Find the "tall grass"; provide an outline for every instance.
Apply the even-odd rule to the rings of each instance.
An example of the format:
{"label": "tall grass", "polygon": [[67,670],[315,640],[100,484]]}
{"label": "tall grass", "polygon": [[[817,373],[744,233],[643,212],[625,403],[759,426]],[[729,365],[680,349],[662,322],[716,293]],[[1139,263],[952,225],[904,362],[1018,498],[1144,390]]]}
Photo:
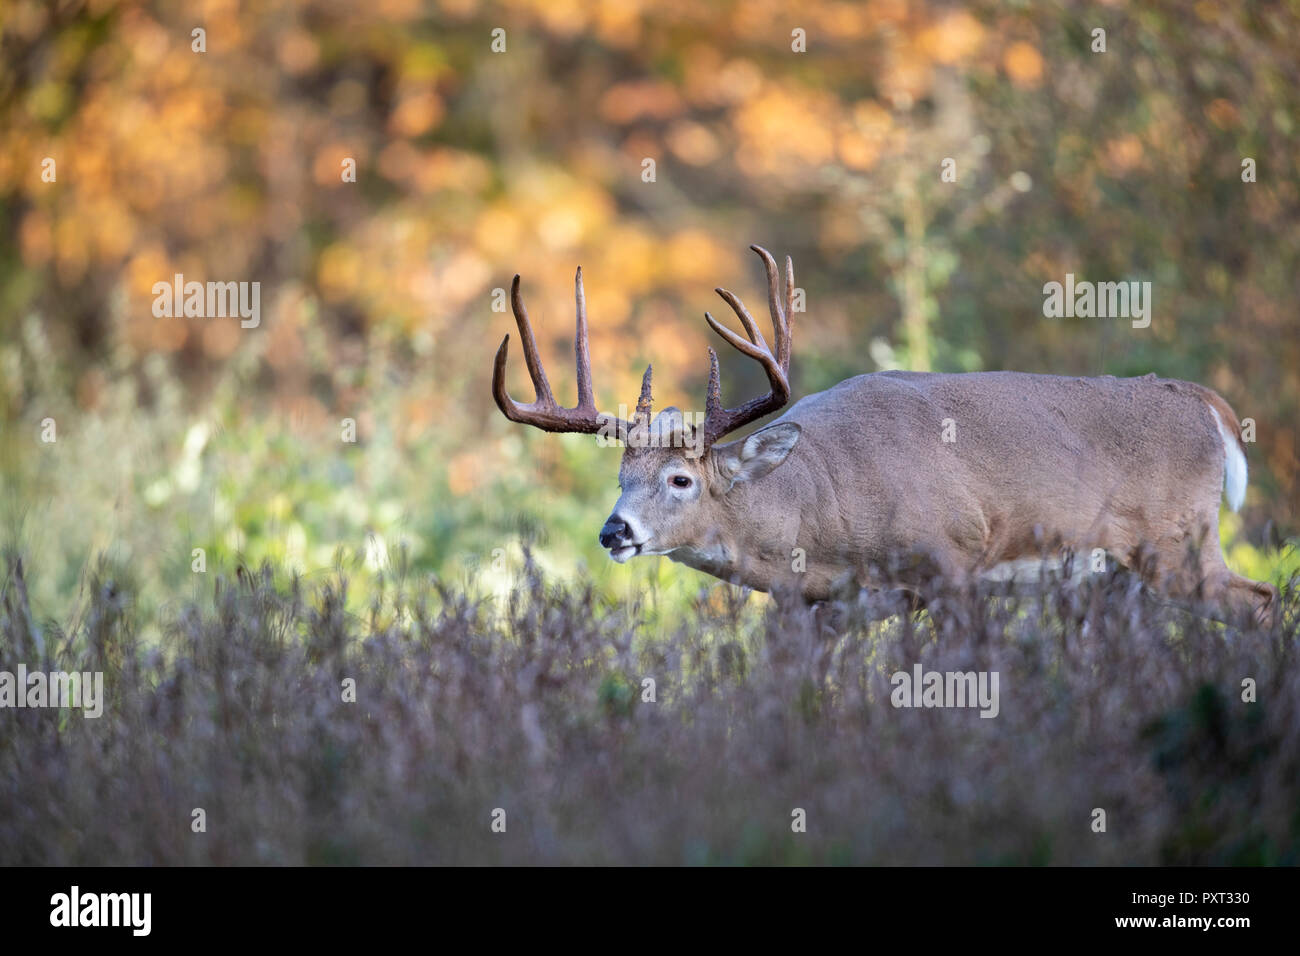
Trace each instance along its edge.
{"label": "tall grass", "polygon": [[[592,590],[554,587],[528,565],[505,601],[434,583],[386,582],[365,614],[350,613],[342,577],[307,586],[266,568],[215,581],[206,596],[168,609],[160,643],[141,642],[134,609],[112,580],[96,579],[67,630],[32,618],[21,561],[10,558],[0,602],[0,669],[104,671],[107,702],[98,720],[72,710],[0,709],[0,864],[478,864],[482,863],[1261,864],[1300,862],[1300,670],[1296,665],[1298,592],[1286,587],[1281,618],[1270,627],[1220,624],[1150,599],[1123,573],[1053,586],[1031,599],[988,590],[945,594],[934,613],[869,623],[845,606],[818,615],[719,586],[660,637],[644,637],[641,609],[607,602]],[[989,720],[970,709],[895,709],[889,675],[919,662],[929,671],[998,671],[1001,713]],[[806,811],[806,833],[791,832],[794,809]],[[1257,684],[1257,702],[1241,700],[1246,678]],[[344,680],[356,680],[356,703],[343,701]],[[194,809],[205,811],[206,832],[193,832]],[[1106,811],[1106,831],[1094,832],[1095,808]],[[505,833],[491,827],[497,808],[505,811]]]}

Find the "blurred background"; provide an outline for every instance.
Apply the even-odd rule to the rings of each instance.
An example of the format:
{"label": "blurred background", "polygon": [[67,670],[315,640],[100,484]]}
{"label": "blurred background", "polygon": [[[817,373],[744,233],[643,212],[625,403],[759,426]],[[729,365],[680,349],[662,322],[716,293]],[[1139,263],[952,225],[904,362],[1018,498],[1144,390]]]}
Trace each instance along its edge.
{"label": "blurred background", "polygon": [[[25,558],[34,606],[56,618],[70,613],[90,574],[106,574],[148,613],[203,586],[194,548],[212,571],[264,560],[309,577],[343,566],[357,582],[408,572],[506,587],[526,545],[553,574],[591,576],[611,595],[690,593],[713,580],[661,560],[612,565],[595,539],[615,495],[619,451],[507,423],[489,397],[491,355],[512,332],[511,393],[531,399],[510,312],[493,310],[517,271],[558,399],[573,403],[573,268],[584,267],[597,401],[606,410],[634,400],[641,370],[654,362],[657,404],[702,408],[715,285],[738,291],[765,324],[761,271],[749,243],[792,256],[808,310],[795,316],[793,382],[796,397],[878,368],[1172,376],[1209,384],[1257,426],[1247,507],[1224,523],[1230,565],[1252,577],[1280,576],[1297,561],[1281,544],[1296,531],[1300,353],[1300,149],[1300,4],[1260,2],[1025,3],[727,2],[610,0],[165,2],[9,0],[0,16],[0,545]],[[1155,304],[1147,330],[1122,319],[1045,319],[1042,286],[1069,273],[1092,281],[1150,280]],[[152,286],[179,273],[188,280],[261,282],[261,322],[154,316]],[[731,404],[764,388],[754,364],[723,348],[724,398]]]}

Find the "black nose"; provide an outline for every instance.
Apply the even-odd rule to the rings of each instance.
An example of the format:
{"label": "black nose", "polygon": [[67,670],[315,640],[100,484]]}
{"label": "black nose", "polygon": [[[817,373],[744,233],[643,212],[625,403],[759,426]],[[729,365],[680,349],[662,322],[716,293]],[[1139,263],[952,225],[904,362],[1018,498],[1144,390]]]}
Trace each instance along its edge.
{"label": "black nose", "polygon": [[599,537],[600,544],[607,549],[611,549],[626,541],[630,536],[630,530],[626,522],[616,516],[611,516],[602,528]]}

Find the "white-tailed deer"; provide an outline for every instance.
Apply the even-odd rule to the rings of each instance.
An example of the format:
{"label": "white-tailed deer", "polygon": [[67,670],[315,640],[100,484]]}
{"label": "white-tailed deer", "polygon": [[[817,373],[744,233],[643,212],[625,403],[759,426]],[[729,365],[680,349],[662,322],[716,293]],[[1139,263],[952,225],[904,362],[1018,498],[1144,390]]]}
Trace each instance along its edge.
{"label": "white-tailed deer", "polygon": [[795,402],[779,419],[739,440],[718,445],[718,439],[784,406],[789,398],[790,327],[794,282],[788,256],[783,291],[776,262],[766,250],[753,246],[766,268],[774,350],[739,299],[722,288],[716,290],[738,315],[747,339],[705,314],[708,324],[731,346],[760,363],[770,386],[768,393],[729,410],[721,402],[717,355],[709,348],[710,376],[702,424],[669,407],[651,419],[651,367],[646,369],[636,410],[630,421],[597,412],[593,396],[581,268],[575,276],[577,403],[572,409],[558,406],[545,374],[515,276],[511,302],[537,399],[529,405],[512,401],[505,387],[508,334],[494,357],[493,396],[506,418],[554,432],[605,433],[625,442],[619,480],[622,493],[598,537],[617,563],[638,555],[662,555],[730,582],[760,590],[794,592],[811,603],[843,594],[846,587],[923,590],[929,574],[957,583],[1057,549],[1089,554],[1100,549],[1174,597],[1197,594],[1265,618],[1277,601],[1275,587],[1234,574],[1224,563],[1218,536],[1219,497],[1223,488],[1234,511],[1244,501],[1247,471],[1238,418],[1221,395],[1194,383],[1156,378],[1077,378],[1007,372],[948,374],[889,371],[861,375]]}

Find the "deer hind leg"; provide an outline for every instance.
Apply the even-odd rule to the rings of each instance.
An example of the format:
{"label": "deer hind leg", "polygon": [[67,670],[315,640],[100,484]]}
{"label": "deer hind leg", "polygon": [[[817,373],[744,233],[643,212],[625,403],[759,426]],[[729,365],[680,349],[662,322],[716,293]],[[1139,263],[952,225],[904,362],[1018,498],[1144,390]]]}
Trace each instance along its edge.
{"label": "deer hind leg", "polygon": [[1270,583],[1257,581],[1229,571],[1227,577],[1224,598],[1226,602],[1243,613],[1249,613],[1256,624],[1262,627],[1272,627],[1279,608],[1279,596],[1278,589]]}
{"label": "deer hind leg", "polygon": [[[1205,523],[1202,534],[1161,542],[1149,556],[1143,574],[1172,597],[1180,599],[1202,599],[1217,605],[1230,616],[1239,619],[1248,617],[1258,625],[1268,626],[1277,610],[1278,590],[1271,584],[1255,581],[1233,572],[1226,564],[1218,540],[1216,506],[1215,520]],[[1188,548],[1191,543],[1199,543],[1195,548]]]}
{"label": "deer hind leg", "polygon": [[1257,626],[1270,627],[1278,608],[1278,591],[1273,585],[1248,578],[1231,571],[1220,556],[1216,556],[1217,567],[1207,568],[1201,591],[1204,598],[1223,609],[1229,619],[1249,619]]}
{"label": "deer hind leg", "polygon": [[1199,553],[1201,578],[1205,597],[1223,607],[1229,614],[1238,618],[1248,618],[1260,626],[1270,626],[1278,605],[1278,591],[1271,583],[1256,581],[1234,572],[1227,566],[1218,541],[1216,508],[1216,520],[1211,526],[1212,534],[1206,538]]}

